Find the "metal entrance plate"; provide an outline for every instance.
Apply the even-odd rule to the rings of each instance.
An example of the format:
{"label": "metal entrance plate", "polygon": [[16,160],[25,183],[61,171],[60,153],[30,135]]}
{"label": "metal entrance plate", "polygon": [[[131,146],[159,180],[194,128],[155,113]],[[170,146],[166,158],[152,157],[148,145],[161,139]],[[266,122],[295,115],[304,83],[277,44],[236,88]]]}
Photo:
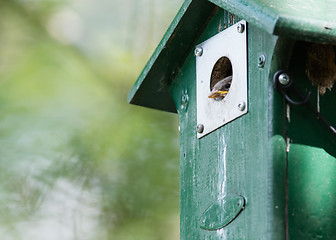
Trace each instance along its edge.
{"label": "metal entrance plate", "polygon": [[[246,21],[243,20],[216,35],[204,42],[196,46],[195,54],[196,58],[197,97],[197,137],[200,138],[222,126],[247,113],[248,109],[247,94],[247,51],[246,36],[247,26]],[[222,57],[230,61],[232,68],[232,82],[228,92],[225,98],[221,100],[217,100],[212,98],[208,98],[211,90],[212,78],[214,67]]]}

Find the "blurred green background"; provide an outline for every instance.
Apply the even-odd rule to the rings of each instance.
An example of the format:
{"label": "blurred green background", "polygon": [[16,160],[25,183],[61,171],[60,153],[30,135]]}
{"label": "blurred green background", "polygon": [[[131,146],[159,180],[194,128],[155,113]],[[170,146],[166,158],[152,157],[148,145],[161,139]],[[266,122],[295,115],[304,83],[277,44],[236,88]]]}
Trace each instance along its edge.
{"label": "blurred green background", "polygon": [[0,182],[0,240],[58,240],[161,239],[166,240],[179,239],[179,147],[178,120],[176,115],[127,104],[127,94],[181,5],[183,0],[6,0],[0,2]]}

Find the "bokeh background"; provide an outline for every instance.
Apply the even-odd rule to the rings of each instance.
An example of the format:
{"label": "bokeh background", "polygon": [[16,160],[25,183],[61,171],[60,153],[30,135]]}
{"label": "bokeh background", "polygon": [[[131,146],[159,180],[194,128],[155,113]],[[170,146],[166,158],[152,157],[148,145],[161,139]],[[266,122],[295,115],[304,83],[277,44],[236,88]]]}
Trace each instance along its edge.
{"label": "bokeh background", "polygon": [[178,120],[176,115],[127,104],[127,94],[182,4],[182,0],[5,0],[0,3],[0,240],[88,240],[179,239],[179,143]]}

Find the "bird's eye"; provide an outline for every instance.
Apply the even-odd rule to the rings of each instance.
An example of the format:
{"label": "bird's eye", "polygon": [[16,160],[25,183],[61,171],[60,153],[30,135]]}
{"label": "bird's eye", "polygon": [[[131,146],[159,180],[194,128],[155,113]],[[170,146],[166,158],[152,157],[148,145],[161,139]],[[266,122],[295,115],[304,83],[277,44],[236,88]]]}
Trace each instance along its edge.
{"label": "bird's eye", "polygon": [[227,89],[230,88],[231,84],[230,83],[226,83],[228,84],[225,84],[225,88]]}

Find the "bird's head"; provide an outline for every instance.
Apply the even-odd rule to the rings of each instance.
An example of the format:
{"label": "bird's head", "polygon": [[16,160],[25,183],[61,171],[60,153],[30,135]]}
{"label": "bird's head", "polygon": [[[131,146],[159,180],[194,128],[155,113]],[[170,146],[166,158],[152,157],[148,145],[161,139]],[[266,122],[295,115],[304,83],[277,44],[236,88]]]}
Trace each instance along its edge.
{"label": "bird's head", "polygon": [[208,97],[209,98],[213,98],[217,100],[222,100],[227,94],[231,86],[232,80],[232,76],[229,76],[219,81],[215,84]]}

